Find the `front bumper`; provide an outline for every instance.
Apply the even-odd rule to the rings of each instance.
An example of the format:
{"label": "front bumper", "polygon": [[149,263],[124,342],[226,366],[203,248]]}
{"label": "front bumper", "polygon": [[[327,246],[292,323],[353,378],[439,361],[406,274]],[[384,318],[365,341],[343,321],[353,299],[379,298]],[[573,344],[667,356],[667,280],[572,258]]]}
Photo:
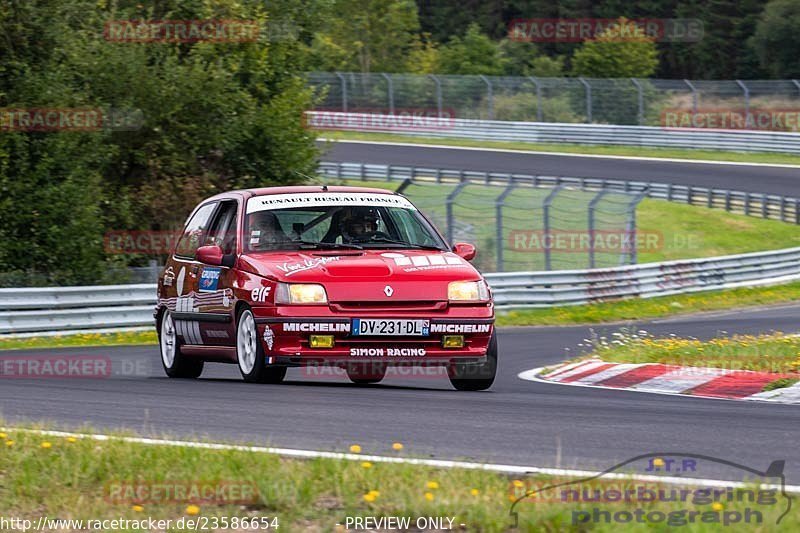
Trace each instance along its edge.
{"label": "front bumper", "polygon": [[[296,366],[329,364],[340,365],[364,362],[394,365],[410,365],[433,366],[459,364],[480,364],[486,360],[486,353],[494,326],[494,317],[441,317],[397,315],[388,313],[382,317],[369,314],[369,318],[403,318],[430,319],[431,335],[418,337],[388,336],[372,337],[351,335],[350,330],[352,318],[359,318],[365,315],[345,317],[339,316],[319,317],[257,316],[256,321],[268,363]],[[335,345],[330,348],[311,348],[309,339],[311,335],[333,335]],[[442,341],[443,335],[464,335],[464,346],[459,348],[444,348]]]}

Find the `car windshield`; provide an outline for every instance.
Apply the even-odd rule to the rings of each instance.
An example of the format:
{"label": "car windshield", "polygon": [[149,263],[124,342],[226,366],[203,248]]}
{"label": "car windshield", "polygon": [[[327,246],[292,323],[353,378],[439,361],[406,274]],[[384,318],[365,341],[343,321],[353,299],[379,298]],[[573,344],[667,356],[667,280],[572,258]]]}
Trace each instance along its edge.
{"label": "car windshield", "polygon": [[311,248],[324,249],[366,249],[385,248],[389,249],[414,248],[447,250],[446,244],[428,222],[408,200],[398,195],[345,193],[325,193],[327,194],[267,195],[249,199],[245,226],[245,246],[248,251],[260,251]]}

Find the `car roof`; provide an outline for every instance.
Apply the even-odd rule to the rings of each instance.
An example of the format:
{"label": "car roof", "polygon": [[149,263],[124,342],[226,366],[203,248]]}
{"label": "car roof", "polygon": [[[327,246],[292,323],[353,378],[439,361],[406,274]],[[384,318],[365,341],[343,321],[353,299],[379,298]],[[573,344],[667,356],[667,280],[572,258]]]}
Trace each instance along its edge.
{"label": "car roof", "polygon": [[324,190],[322,185],[315,185],[311,186],[292,186],[270,187],[256,188],[237,190],[221,193],[207,199],[207,201],[238,197],[248,198],[258,196],[280,194],[295,194],[327,192],[372,193],[394,195],[394,191],[378,188],[343,186],[328,186]]}

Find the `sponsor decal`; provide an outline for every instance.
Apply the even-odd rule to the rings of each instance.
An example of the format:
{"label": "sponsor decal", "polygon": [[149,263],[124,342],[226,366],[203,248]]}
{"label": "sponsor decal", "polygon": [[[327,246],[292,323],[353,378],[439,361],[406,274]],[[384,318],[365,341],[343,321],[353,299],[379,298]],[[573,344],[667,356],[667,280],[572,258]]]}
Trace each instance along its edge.
{"label": "sponsor decal", "polygon": [[430,325],[430,333],[437,333],[447,334],[451,333],[488,333],[490,330],[491,324],[437,324],[435,323]]}
{"label": "sponsor decal", "polygon": [[175,278],[175,275],[172,266],[169,266],[165,271],[163,279],[163,285],[166,286],[172,286]]}
{"label": "sponsor decal", "polygon": [[[273,330],[268,326],[266,326],[264,331],[263,338],[269,350],[272,350],[274,343],[275,336]],[[269,363],[272,362],[270,357]]]}
{"label": "sponsor decal", "polygon": [[306,193],[304,194],[283,194],[265,195],[249,199],[247,205],[247,214],[267,210],[287,209],[298,207],[343,206],[353,206],[398,207],[413,210],[417,210],[409,200],[402,196],[391,194],[367,193]]}
{"label": "sponsor decal", "polygon": [[229,338],[229,335],[227,331],[221,330],[206,330],[205,335],[210,338],[214,338],[225,339]]}
{"label": "sponsor decal", "polygon": [[393,259],[397,266],[408,267],[403,269],[404,272],[411,272],[464,267],[469,266],[461,258],[453,255],[435,254],[407,256],[403,254],[390,252],[381,254],[382,257]]}
{"label": "sponsor decal", "polygon": [[287,277],[296,273],[316,268],[331,262],[340,260],[340,256],[332,256],[330,257],[321,257],[313,259],[306,259],[302,262],[296,263],[284,263],[281,265],[276,265],[278,269],[285,273]]}
{"label": "sponsor decal", "polygon": [[283,331],[286,332],[330,332],[329,333],[342,332],[346,333],[350,331],[350,323],[307,323],[287,322],[283,324]]}
{"label": "sponsor decal", "polygon": [[350,348],[350,356],[353,357],[423,357],[426,355],[426,348],[395,348],[389,347],[387,348]]}
{"label": "sponsor decal", "polygon": [[200,277],[199,288],[199,292],[212,292],[217,290],[218,283],[221,270],[220,268],[216,268],[204,267]]}
{"label": "sponsor decal", "polygon": [[271,291],[271,287],[258,287],[251,290],[251,300],[254,302],[265,302],[269,296]]}

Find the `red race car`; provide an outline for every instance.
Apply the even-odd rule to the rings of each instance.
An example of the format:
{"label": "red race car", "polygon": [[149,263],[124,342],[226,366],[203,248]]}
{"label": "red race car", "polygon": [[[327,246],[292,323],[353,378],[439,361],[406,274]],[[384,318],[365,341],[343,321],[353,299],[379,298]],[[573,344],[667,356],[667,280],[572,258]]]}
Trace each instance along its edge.
{"label": "red race car", "polygon": [[388,365],[445,366],[452,385],[459,390],[484,390],[492,385],[497,369],[497,344],[494,328],[494,309],[489,286],[470,262],[476,253],[473,245],[458,243],[451,250],[439,232],[405,196],[381,189],[325,186],[300,186],[241,190],[217,195],[202,202],[192,213],[158,281],[158,301],[155,314],[163,366],[169,377],[194,378],[200,376],[205,361],[237,363],[245,381],[278,383],[284,378],[288,366],[336,365],[344,369],[354,383],[375,383],[384,378]]}

